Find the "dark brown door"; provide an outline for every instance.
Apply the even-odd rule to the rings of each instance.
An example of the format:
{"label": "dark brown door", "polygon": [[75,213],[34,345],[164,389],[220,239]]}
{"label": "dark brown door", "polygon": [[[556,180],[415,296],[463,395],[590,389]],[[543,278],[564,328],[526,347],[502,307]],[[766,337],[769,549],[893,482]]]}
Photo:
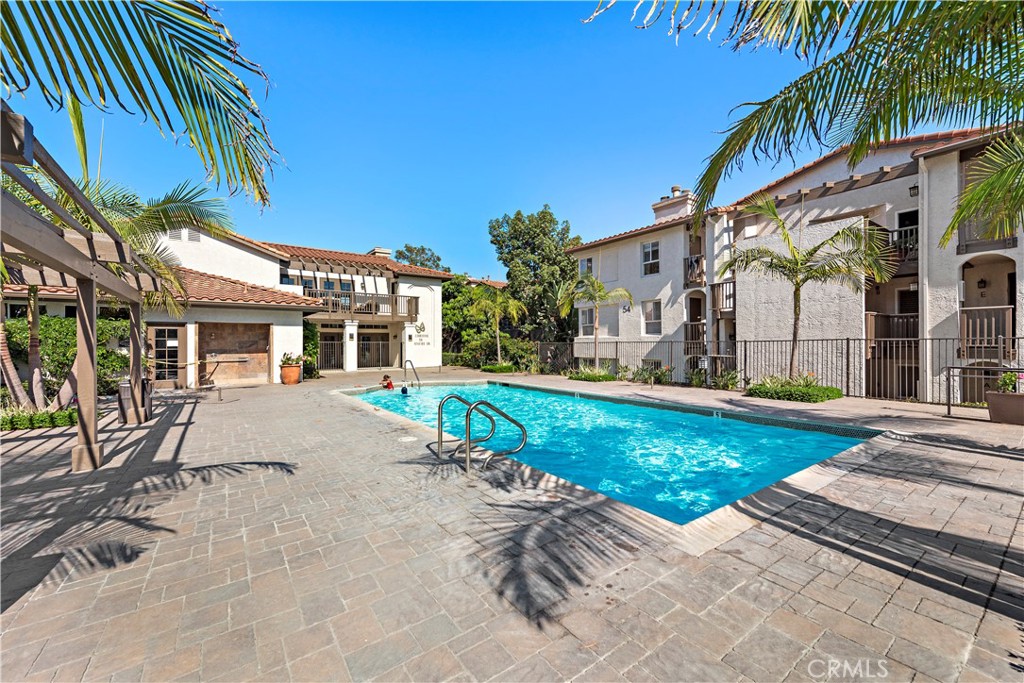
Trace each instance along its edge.
{"label": "dark brown door", "polygon": [[187,387],[187,368],[186,359],[187,337],[185,325],[171,326],[163,326],[150,324],[147,328],[149,375],[153,381],[155,388],[169,388],[182,389]]}

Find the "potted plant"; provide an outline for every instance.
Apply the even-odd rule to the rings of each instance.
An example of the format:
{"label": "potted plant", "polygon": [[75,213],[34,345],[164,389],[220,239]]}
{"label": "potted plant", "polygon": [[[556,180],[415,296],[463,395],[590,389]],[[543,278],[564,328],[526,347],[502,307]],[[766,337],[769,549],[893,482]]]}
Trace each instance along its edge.
{"label": "potted plant", "polygon": [[998,392],[985,392],[991,422],[1024,425],[1024,393],[1017,392],[1019,377],[1016,371],[1002,373],[998,382]]}
{"label": "potted plant", "polygon": [[288,385],[298,384],[301,380],[302,376],[302,365],[305,358],[301,355],[289,353],[284,353],[281,359],[281,379],[283,384]]}

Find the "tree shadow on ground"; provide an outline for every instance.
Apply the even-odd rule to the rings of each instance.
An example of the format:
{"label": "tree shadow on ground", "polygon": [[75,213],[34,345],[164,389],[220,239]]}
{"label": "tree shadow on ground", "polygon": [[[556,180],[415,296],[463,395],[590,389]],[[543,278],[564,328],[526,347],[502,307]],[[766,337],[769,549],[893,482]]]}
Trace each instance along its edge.
{"label": "tree shadow on ground", "polygon": [[0,575],[0,611],[5,611],[38,585],[130,564],[139,558],[161,534],[174,534],[174,530],[156,523],[154,509],[195,484],[210,485],[222,478],[239,477],[259,469],[291,475],[296,466],[286,462],[244,461],[185,467],[178,459],[199,398],[193,397],[169,397],[156,403],[154,419],[147,424],[116,427],[108,425],[101,433],[106,451],[105,466],[92,472],[72,473],[68,467],[70,449],[75,441],[74,433],[51,435],[45,452],[26,439],[19,445],[4,444],[15,452],[4,457],[4,479],[2,489],[3,548]]}
{"label": "tree shadow on ground", "polygon": [[[491,492],[482,496],[483,506],[475,511],[475,527],[467,533],[484,548],[476,553],[485,568],[484,577],[496,593],[541,629],[561,616],[567,601],[575,591],[584,591],[598,578],[610,574],[662,545],[655,529],[629,514],[632,508],[599,494],[513,460],[501,460],[482,472],[474,469],[472,478],[465,479],[465,457],[436,457],[432,451],[420,458],[405,460],[399,463],[424,468],[424,485],[437,486],[449,484],[484,488]],[[524,490],[536,492],[528,497],[513,495]]]}

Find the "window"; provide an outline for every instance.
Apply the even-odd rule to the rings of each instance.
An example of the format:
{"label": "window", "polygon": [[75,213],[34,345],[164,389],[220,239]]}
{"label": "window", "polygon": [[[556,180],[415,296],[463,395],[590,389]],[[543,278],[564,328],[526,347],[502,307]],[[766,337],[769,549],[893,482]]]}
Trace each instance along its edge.
{"label": "window", "polygon": [[653,242],[642,244],[642,269],[643,275],[650,275],[660,273],[660,257],[659,242]]}
{"label": "window", "polygon": [[897,300],[896,305],[898,314],[919,314],[919,302],[918,291],[913,289],[897,289]]}
{"label": "window", "polygon": [[187,237],[189,242],[200,242],[200,230],[192,228],[188,228],[187,233],[188,233]]}
{"label": "window", "polygon": [[321,288],[324,290],[335,290],[335,282],[330,280],[323,280],[321,283]]}
{"label": "window", "polygon": [[182,240],[182,228],[170,228],[167,233],[168,239],[178,241]]}
{"label": "window", "polygon": [[64,318],[75,318],[77,315],[77,307],[73,305],[67,305],[65,307],[65,311]]}
{"label": "window", "polygon": [[897,229],[900,230],[908,228],[917,228],[919,224],[918,219],[918,210],[914,209],[897,213]]}
{"label": "window", "polygon": [[579,311],[580,335],[583,336],[591,336],[594,332],[594,318],[595,308],[586,308]]}
{"label": "window", "polygon": [[308,278],[302,278],[301,282],[304,289],[311,289],[309,290],[315,289],[315,280]]}
{"label": "window", "polygon": [[660,300],[643,301],[642,303],[644,334],[651,335],[660,335],[662,332],[662,313]]}
{"label": "window", "polygon": [[281,274],[280,281],[280,285],[295,285],[295,279],[287,274]]}
{"label": "window", "polygon": [[586,258],[581,258],[579,261],[579,271],[580,275],[587,273],[593,274],[593,257],[588,257]]}

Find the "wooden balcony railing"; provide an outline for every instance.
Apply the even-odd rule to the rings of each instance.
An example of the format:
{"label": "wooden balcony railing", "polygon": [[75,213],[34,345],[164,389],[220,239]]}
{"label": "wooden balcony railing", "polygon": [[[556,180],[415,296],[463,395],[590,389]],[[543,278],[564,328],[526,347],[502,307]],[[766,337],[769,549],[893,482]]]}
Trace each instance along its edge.
{"label": "wooden balcony railing", "polygon": [[735,280],[728,281],[711,284],[711,294],[712,310],[716,318],[729,317],[735,317]]}
{"label": "wooden balcony railing", "polygon": [[398,295],[358,293],[349,291],[327,290],[304,288],[304,295],[321,301],[328,309],[326,313],[317,314],[318,316],[345,317],[356,319],[370,319],[386,321],[414,321],[418,314],[418,297]]}
{"label": "wooden balcony railing", "polygon": [[686,257],[685,261],[686,277],[686,287],[704,286],[706,282],[705,263],[705,257],[701,255]]}
{"label": "wooden balcony railing", "polygon": [[962,358],[1014,360],[1011,355],[1014,355],[1012,341],[1014,336],[1013,321],[1014,307],[1007,305],[991,307],[965,307],[960,309],[960,352]]}
{"label": "wooden balcony railing", "polygon": [[900,228],[895,230],[889,231],[889,244],[893,249],[899,264],[908,261],[916,261],[918,256],[918,226],[912,226],[905,228]]}
{"label": "wooden balcony railing", "polygon": [[705,322],[702,321],[698,322],[693,322],[683,323],[684,349],[684,353],[688,356],[701,356],[705,355],[706,347],[705,333],[706,329]]}
{"label": "wooden balcony railing", "polygon": [[1011,249],[1017,247],[1017,237],[1015,236],[999,239],[993,239],[983,236],[987,231],[986,226],[982,225],[980,221],[968,221],[958,227],[957,254],[963,254],[1002,249]]}
{"label": "wooden balcony railing", "polygon": [[865,328],[866,336],[869,341],[876,339],[917,339],[919,335],[919,314],[886,314],[869,311],[865,313]]}

